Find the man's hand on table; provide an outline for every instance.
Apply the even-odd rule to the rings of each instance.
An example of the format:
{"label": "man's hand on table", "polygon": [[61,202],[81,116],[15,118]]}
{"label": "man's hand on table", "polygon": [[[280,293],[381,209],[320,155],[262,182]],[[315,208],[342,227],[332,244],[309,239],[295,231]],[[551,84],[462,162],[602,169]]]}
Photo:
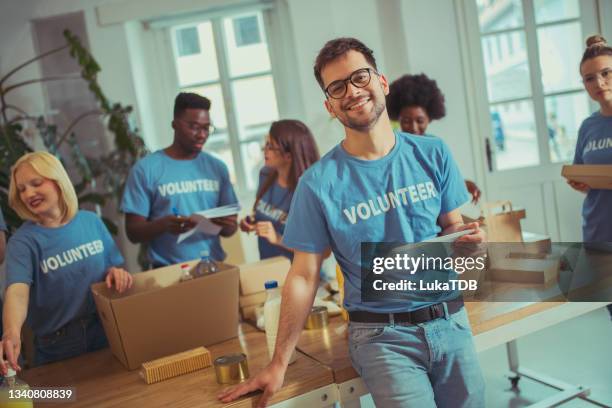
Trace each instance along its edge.
{"label": "man's hand on table", "polygon": [[244,395],[257,390],[263,390],[263,393],[256,407],[261,408],[266,407],[269,400],[283,385],[284,378],[287,368],[283,365],[272,362],[254,377],[243,383],[236,386],[225,389],[217,396],[220,401],[227,403],[232,401]]}

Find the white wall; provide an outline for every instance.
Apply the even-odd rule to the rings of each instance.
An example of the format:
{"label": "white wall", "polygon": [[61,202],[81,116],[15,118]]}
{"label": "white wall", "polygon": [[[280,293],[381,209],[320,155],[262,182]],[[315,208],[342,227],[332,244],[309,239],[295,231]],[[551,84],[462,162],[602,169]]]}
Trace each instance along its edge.
{"label": "white wall", "polygon": [[446,105],[446,117],[431,124],[427,131],[444,139],[451,149],[465,178],[476,180],[475,158],[472,152],[472,141],[469,133],[468,114],[465,102],[466,94],[463,68],[461,64],[458,29],[455,18],[454,2],[446,0],[402,0],[401,5],[401,14],[407,42],[408,66],[404,73],[417,74],[422,72],[436,80],[445,97]]}
{"label": "white wall", "polygon": [[[301,119],[311,127],[323,154],[343,138],[342,126],[330,119],[323,106],[324,97],[313,75],[312,68],[317,52],[327,40],[341,36],[356,36],[374,50],[380,69],[391,81],[402,74],[423,72],[437,80],[446,97],[447,115],[443,120],[434,122],[429,129],[448,143],[465,177],[483,184],[484,170],[481,147],[473,144],[466,101],[469,96],[464,83],[464,68],[461,63],[458,26],[454,7],[456,2],[448,0],[278,0],[278,25],[269,27],[272,33],[286,32],[281,38],[272,39],[279,47],[272,52],[287,62],[275,72],[287,86],[279,92],[281,116]],[[29,20],[82,10],[85,14],[91,50],[102,67],[100,82],[110,99],[133,105],[142,133],[151,147],[160,148],[169,142],[171,135],[169,126],[174,90],[163,88],[171,74],[158,60],[167,50],[160,43],[155,30],[148,30],[139,19],[150,18],[153,11],[163,16],[180,6],[181,10],[191,10],[213,4],[219,4],[219,0],[178,0],[172,3],[159,0],[147,0],[148,7],[142,7],[144,0],[60,0],[48,1],[24,0],[18,1],[0,0],[3,11],[0,15],[0,72],[5,72],[17,63],[34,56]],[[44,95],[39,86],[32,86],[9,95],[9,100],[34,112],[44,112]],[[612,1],[599,0],[604,35],[612,41]],[[14,79],[38,77],[38,67],[34,64]],[[572,197],[568,208],[560,208],[559,213],[569,216],[575,211],[577,198]],[[563,201],[563,186],[555,186],[554,193]],[[529,214],[534,220],[544,218],[539,209]],[[100,26],[99,18],[116,23]],[[251,197],[243,197],[245,207],[250,207]],[[129,6],[129,14],[122,13],[123,4]],[[253,239],[246,245],[253,251]]]}

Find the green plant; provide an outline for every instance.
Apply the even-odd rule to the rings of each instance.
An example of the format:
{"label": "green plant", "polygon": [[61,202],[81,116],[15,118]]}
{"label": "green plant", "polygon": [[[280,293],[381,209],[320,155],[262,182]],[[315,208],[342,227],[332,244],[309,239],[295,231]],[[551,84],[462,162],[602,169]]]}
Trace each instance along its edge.
{"label": "green plant", "polygon": [[[22,222],[8,205],[8,187],[10,179],[10,168],[17,159],[26,153],[32,151],[30,137],[24,124],[34,125],[46,149],[57,157],[67,166],[77,169],[80,179],[73,182],[81,204],[88,203],[103,205],[112,199],[117,209],[129,170],[136,161],[147,153],[145,145],[137,130],[130,125],[129,118],[132,108],[118,103],[111,103],[104,94],[97,80],[100,67],[91,54],[69,30],[63,32],[66,41],[65,45],[39,55],[19,65],[0,78],[0,203],[10,232],[19,227]],[[87,82],[89,89],[97,101],[99,108],[82,114],[76,118],[60,133],[55,125],[48,122],[43,116],[33,117],[22,108],[6,103],[6,95],[11,91],[30,84],[48,81],[75,79],[79,78]],[[78,63],[81,69],[80,78],[72,75],[39,78],[6,85],[7,80],[14,74],[28,65],[50,55],[67,50]],[[83,154],[73,130],[76,124],[84,118],[95,114],[106,122],[107,129],[114,134],[114,147],[110,152],[94,157],[88,157]],[[117,227],[110,219],[102,218],[113,235],[117,232]],[[59,149],[66,144],[70,153],[62,157]]]}

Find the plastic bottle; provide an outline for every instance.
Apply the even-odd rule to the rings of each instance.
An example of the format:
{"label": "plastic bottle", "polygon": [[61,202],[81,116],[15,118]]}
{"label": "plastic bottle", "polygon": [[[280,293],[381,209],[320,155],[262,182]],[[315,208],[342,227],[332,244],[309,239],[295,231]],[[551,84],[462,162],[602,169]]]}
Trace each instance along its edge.
{"label": "plastic bottle", "polygon": [[14,394],[17,391],[29,390],[29,385],[24,381],[16,377],[16,372],[9,366],[7,374],[4,378],[0,387],[0,408],[32,408],[33,406],[31,399],[23,398],[18,394]]}
{"label": "plastic bottle", "polygon": [[[274,352],[280,317],[281,299],[281,295],[277,281],[267,281],[265,284],[265,288],[267,293],[264,305],[264,322],[269,358],[272,359]],[[289,364],[293,363],[296,359],[295,350],[294,350],[289,362]]]}
{"label": "plastic bottle", "polygon": [[218,270],[217,266],[211,258],[210,258],[208,250],[202,250],[200,253],[200,261],[194,271],[195,277],[199,277],[214,273],[216,273]]}
{"label": "plastic bottle", "polygon": [[180,281],[182,282],[193,279],[193,277],[190,272],[189,268],[189,264],[183,264],[179,267],[181,267],[182,275],[181,273]]}

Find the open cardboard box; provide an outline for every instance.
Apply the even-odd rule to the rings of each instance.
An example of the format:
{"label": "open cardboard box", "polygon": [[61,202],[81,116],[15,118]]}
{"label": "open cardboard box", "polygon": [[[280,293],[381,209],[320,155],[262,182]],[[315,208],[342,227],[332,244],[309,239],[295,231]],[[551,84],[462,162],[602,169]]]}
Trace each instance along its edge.
{"label": "open cardboard box", "polygon": [[240,265],[240,293],[243,297],[265,291],[265,281],[275,280],[278,282],[278,286],[282,287],[291,265],[290,261],[286,257],[280,256],[254,262]]}
{"label": "open cardboard box", "polygon": [[562,176],[569,180],[587,184],[591,189],[612,189],[612,165],[564,165],[562,169]]}
{"label": "open cardboard box", "polygon": [[[108,339],[111,350],[118,360],[130,370],[137,369],[143,362],[202,346],[208,346],[237,336],[238,322],[239,287],[239,271],[237,267],[218,262],[219,272],[180,283],[181,270],[180,265],[174,265],[132,275],[134,281],[133,288],[122,294],[108,289],[103,281],[91,286],[98,312]],[[188,263],[193,267],[197,264],[197,259]]]}
{"label": "open cardboard box", "polygon": [[493,260],[488,272],[489,280],[519,283],[544,284],[546,285],[557,281],[560,269],[560,258],[546,254],[524,253],[510,253],[506,258]]}

